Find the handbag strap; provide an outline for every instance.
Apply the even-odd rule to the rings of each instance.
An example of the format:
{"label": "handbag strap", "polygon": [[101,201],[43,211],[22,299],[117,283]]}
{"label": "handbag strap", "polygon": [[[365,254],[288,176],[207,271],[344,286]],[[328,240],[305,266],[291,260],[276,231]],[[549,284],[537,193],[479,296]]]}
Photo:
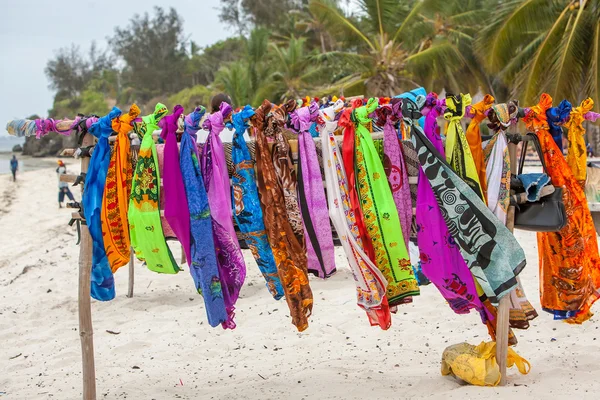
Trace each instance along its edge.
{"label": "handbag strap", "polygon": [[533,142],[534,147],[542,165],[543,172],[547,175],[547,170],[545,161],[539,140],[535,133],[527,133],[527,139],[523,140],[523,145],[519,165],[518,171],[518,175],[522,174],[526,156],[528,144],[529,141]]}

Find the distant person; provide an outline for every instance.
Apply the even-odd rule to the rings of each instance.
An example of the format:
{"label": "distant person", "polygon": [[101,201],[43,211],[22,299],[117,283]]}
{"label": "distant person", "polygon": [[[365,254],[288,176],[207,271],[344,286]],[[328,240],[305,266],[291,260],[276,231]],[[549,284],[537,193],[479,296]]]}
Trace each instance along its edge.
{"label": "distant person", "polygon": [[64,200],[65,194],[71,201],[75,201],[73,196],[70,190],[67,182],[60,181],[60,176],[66,174],[67,172],[66,166],[62,160],[57,160],[58,166],[56,170],[59,180],[58,185],[59,191],[58,196],[59,208],[62,208],[62,204]]}
{"label": "distant person", "polygon": [[591,145],[592,144],[588,142],[586,146],[586,150],[587,150],[588,157],[594,157],[594,154],[593,149]]}
{"label": "distant person", "polygon": [[13,182],[17,181],[16,180],[16,173],[18,169],[18,161],[15,154],[10,161],[10,167],[13,178]]}
{"label": "distant person", "polygon": [[211,113],[213,113],[219,111],[219,108],[222,102],[226,102],[227,103],[233,107],[231,98],[226,94],[224,93],[220,93],[212,97],[211,104]]}

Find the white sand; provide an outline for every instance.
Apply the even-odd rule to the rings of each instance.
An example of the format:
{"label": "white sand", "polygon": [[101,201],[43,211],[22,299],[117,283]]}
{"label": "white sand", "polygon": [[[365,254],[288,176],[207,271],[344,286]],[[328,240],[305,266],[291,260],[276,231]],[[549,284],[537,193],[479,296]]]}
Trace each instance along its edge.
{"label": "white sand", "polygon": [[[326,281],[310,279],[316,302],[307,332],[297,333],[289,318],[286,302],[271,299],[249,251],[245,253],[249,273],[237,309],[237,329],[231,332],[207,325],[202,299],[194,290],[192,280],[187,270],[175,276],[155,274],[137,263],[135,297],[126,298],[127,267],[116,272],[117,298],[107,303],[92,301],[98,399],[394,399],[423,398],[446,399],[597,399],[600,391],[600,315],[580,327],[557,322],[539,308],[537,244],[533,233],[517,232],[517,237],[526,251],[529,265],[521,276],[526,293],[540,314],[528,331],[517,331],[519,342],[516,351],[530,361],[534,369],[526,377],[511,369],[507,388],[468,387],[440,374],[440,359],[445,346],[465,341],[476,344],[489,338],[477,315],[455,316],[434,287],[426,286],[413,305],[402,306],[388,332],[369,326],[366,316],[355,304],[354,284],[341,250],[337,248],[338,274]],[[5,175],[0,177],[0,399],[81,399],[81,358],[77,313],[78,250],[74,228],[67,226],[71,210],[57,210],[57,186],[54,168],[22,173],[16,185]],[[121,334],[108,334],[107,329]]]}

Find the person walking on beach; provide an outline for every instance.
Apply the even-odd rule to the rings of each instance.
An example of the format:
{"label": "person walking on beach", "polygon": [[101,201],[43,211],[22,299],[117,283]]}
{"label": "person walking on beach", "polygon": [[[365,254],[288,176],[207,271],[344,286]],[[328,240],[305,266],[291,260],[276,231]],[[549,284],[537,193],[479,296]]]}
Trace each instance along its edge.
{"label": "person walking on beach", "polygon": [[15,155],[14,154],[12,158],[10,161],[10,167],[13,178],[13,182],[17,181],[16,180],[16,173],[18,169],[18,161]]}
{"label": "person walking on beach", "polygon": [[70,199],[68,200],[74,201],[74,198],[68,186],[68,183],[60,181],[60,176],[66,174],[67,172],[66,166],[62,160],[57,160],[58,166],[56,170],[59,180],[58,185],[59,191],[58,196],[59,208],[62,208],[62,204],[64,200],[65,195]]}

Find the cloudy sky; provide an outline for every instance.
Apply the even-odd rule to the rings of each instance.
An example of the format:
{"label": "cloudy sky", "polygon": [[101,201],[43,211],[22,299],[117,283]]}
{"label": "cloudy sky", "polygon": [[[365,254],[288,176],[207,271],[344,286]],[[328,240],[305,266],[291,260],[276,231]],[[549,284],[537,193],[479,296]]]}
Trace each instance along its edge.
{"label": "cloudy sky", "polygon": [[232,35],[233,31],[228,29],[219,22],[217,6],[220,0],[180,0],[176,2],[167,0],[160,1],[134,0],[121,1],[111,0],[94,1],[82,0],[2,0],[2,23],[0,23],[0,52],[2,61],[0,65],[1,76],[0,85],[0,135],[6,135],[4,127],[8,120],[25,117],[35,113],[45,117],[52,104],[54,94],[48,87],[48,81],[44,73],[45,64],[54,54],[57,49],[75,44],[86,50],[94,40],[103,47],[106,45],[106,37],[112,35],[115,26],[126,26],[130,18],[137,13],[151,12],[155,4],[164,7],[175,6],[183,17],[185,33],[201,46],[208,45]]}

